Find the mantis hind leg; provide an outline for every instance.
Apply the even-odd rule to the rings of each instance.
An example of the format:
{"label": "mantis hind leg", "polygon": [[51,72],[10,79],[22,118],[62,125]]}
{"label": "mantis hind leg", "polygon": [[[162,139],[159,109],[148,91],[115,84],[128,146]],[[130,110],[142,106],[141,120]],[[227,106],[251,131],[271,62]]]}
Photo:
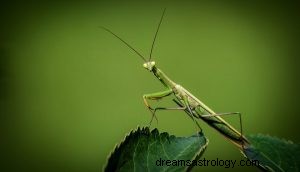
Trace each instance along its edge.
{"label": "mantis hind leg", "polygon": [[233,115],[237,115],[239,116],[240,130],[240,138],[243,144],[242,145],[243,149],[244,147],[245,142],[244,144],[243,128],[242,123],[242,119],[241,115],[243,115],[239,112],[228,112],[226,113],[220,113],[214,114],[200,115],[202,117],[207,118],[217,116]]}

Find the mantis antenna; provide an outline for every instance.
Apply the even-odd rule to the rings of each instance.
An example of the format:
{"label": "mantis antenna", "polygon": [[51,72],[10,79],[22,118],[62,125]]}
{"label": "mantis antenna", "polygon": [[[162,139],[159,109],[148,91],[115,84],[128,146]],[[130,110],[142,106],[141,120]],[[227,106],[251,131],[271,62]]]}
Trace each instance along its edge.
{"label": "mantis antenna", "polygon": [[[111,34],[117,38],[121,41],[137,54],[144,62],[147,62],[146,58],[143,56],[135,49],[128,43],[116,34],[107,28],[102,26],[98,26],[102,29],[103,29]],[[160,19],[160,21],[155,34],[151,47],[149,60],[147,61],[150,61],[152,57],[152,53],[154,48],[154,46],[158,32],[164,16],[166,9],[165,7],[164,10]]]}
{"label": "mantis antenna", "polygon": [[110,33],[120,40],[125,44],[131,49],[139,56],[143,59],[143,61],[147,62],[146,58],[145,58],[136,50],[128,43],[117,35],[110,30],[102,26],[98,26],[101,28]]}
{"label": "mantis antenna", "polygon": [[158,32],[163,19],[166,9],[165,7],[163,12],[158,26],[153,40],[150,52],[150,56],[148,61],[150,61],[152,57],[152,53],[154,48],[154,46]]}

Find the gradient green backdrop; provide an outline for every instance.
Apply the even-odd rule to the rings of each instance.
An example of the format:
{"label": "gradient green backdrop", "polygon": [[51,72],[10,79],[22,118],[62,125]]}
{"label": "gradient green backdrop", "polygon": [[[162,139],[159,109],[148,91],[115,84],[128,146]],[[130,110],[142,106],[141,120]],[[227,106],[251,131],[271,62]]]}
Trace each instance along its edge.
{"label": "gradient green backdrop", "polygon": [[[106,26],[118,34],[139,50],[144,56],[148,56],[152,39],[163,8],[168,7],[155,47],[154,58],[158,66],[175,81],[183,86],[217,112],[227,112],[238,111],[243,113],[243,124],[245,133],[264,133],[299,142],[299,69],[299,39],[298,35],[299,25],[296,3],[262,3],[258,2],[242,3],[235,1],[222,2],[216,1],[113,1],[83,2],[59,1],[61,2],[17,3],[1,4],[0,63],[1,90],[0,101],[1,153],[2,163],[0,171],[61,171],[96,172],[102,169],[110,152],[124,137],[130,130],[147,125],[150,119],[150,114],[145,107],[142,100],[142,94],[160,91],[164,87],[148,72],[142,68],[142,61],[131,51],[111,35],[97,27],[101,25]],[[158,112],[159,123],[154,122],[151,126],[178,136],[188,136],[196,133],[196,127],[184,112]],[[229,142],[201,121],[205,133],[210,142],[204,157],[208,159],[243,159],[238,150]],[[223,167],[197,167],[194,171],[229,171]],[[238,117],[227,116],[228,121],[238,128]],[[172,106],[171,98],[158,103],[167,106]],[[237,167],[237,171],[242,169],[255,170],[255,168]]]}

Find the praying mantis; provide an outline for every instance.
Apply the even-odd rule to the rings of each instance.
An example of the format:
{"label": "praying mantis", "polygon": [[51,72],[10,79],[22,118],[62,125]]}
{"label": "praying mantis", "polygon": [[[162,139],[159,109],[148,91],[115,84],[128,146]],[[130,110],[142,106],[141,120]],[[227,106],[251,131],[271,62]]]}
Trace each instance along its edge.
{"label": "praying mantis", "polygon": [[[157,28],[155,34],[152,44],[149,58],[148,60],[129,44],[120,37],[110,30],[106,28],[101,26],[101,28],[108,32],[120,40],[132,50],[144,61],[143,66],[145,69],[154,74],[155,77],[162,83],[165,88],[164,91],[148,94],[143,94],[143,99],[144,103],[151,113],[152,117],[150,123],[150,125],[154,117],[156,119],[155,113],[159,110],[181,110],[186,112],[190,118],[194,121],[201,131],[202,130],[196,119],[201,119],[210,126],[216,130],[222,135],[229,140],[241,150],[242,150],[249,145],[249,142],[243,134],[241,117],[241,113],[237,112],[221,113],[216,113],[196,97],[182,86],[176,83],[169,78],[162,70],[158,68],[154,60],[152,60],[152,54],[157,35],[163,19],[166,10],[165,8],[162,14]],[[148,100],[158,100],[171,95],[175,96],[173,100],[178,106],[176,107],[158,107],[154,108],[149,104]],[[234,115],[234,114],[239,116],[240,124],[240,132],[238,131],[220,116],[227,115]]]}

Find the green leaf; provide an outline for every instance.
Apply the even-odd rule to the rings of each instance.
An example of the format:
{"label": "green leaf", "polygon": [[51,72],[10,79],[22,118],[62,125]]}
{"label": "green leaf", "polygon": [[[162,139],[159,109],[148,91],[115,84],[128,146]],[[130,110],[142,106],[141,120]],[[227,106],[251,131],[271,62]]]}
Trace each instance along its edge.
{"label": "green leaf", "polygon": [[259,134],[255,135],[251,135],[247,137],[251,144],[251,146],[245,149],[244,153],[248,159],[253,160],[258,160],[261,168],[268,171],[278,171],[283,172],[290,171],[292,172],[300,170],[300,150],[299,145],[292,142],[277,138],[278,137],[273,137],[266,135]]}
{"label": "green leaf", "polygon": [[[198,160],[204,151],[209,141],[204,137],[203,133],[199,133],[195,135],[188,137],[176,137],[165,132],[160,134],[156,128],[150,132],[148,127],[140,129],[139,127],[136,131],[131,131],[130,133],[120,145],[116,147],[114,151],[110,156],[107,164],[104,170],[108,172],[117,171],[131,171],[129,172],[138,171],[153,171],[157,172],[162,171],[180,171],[187,170],[192,168],[192,160]],[[166,160],[170,160],[170,164],[166,165]],[[184,165],[180,164],[184,161],[187,164]],[[176,161],[177,160],[183,160],[183,161]]]}

